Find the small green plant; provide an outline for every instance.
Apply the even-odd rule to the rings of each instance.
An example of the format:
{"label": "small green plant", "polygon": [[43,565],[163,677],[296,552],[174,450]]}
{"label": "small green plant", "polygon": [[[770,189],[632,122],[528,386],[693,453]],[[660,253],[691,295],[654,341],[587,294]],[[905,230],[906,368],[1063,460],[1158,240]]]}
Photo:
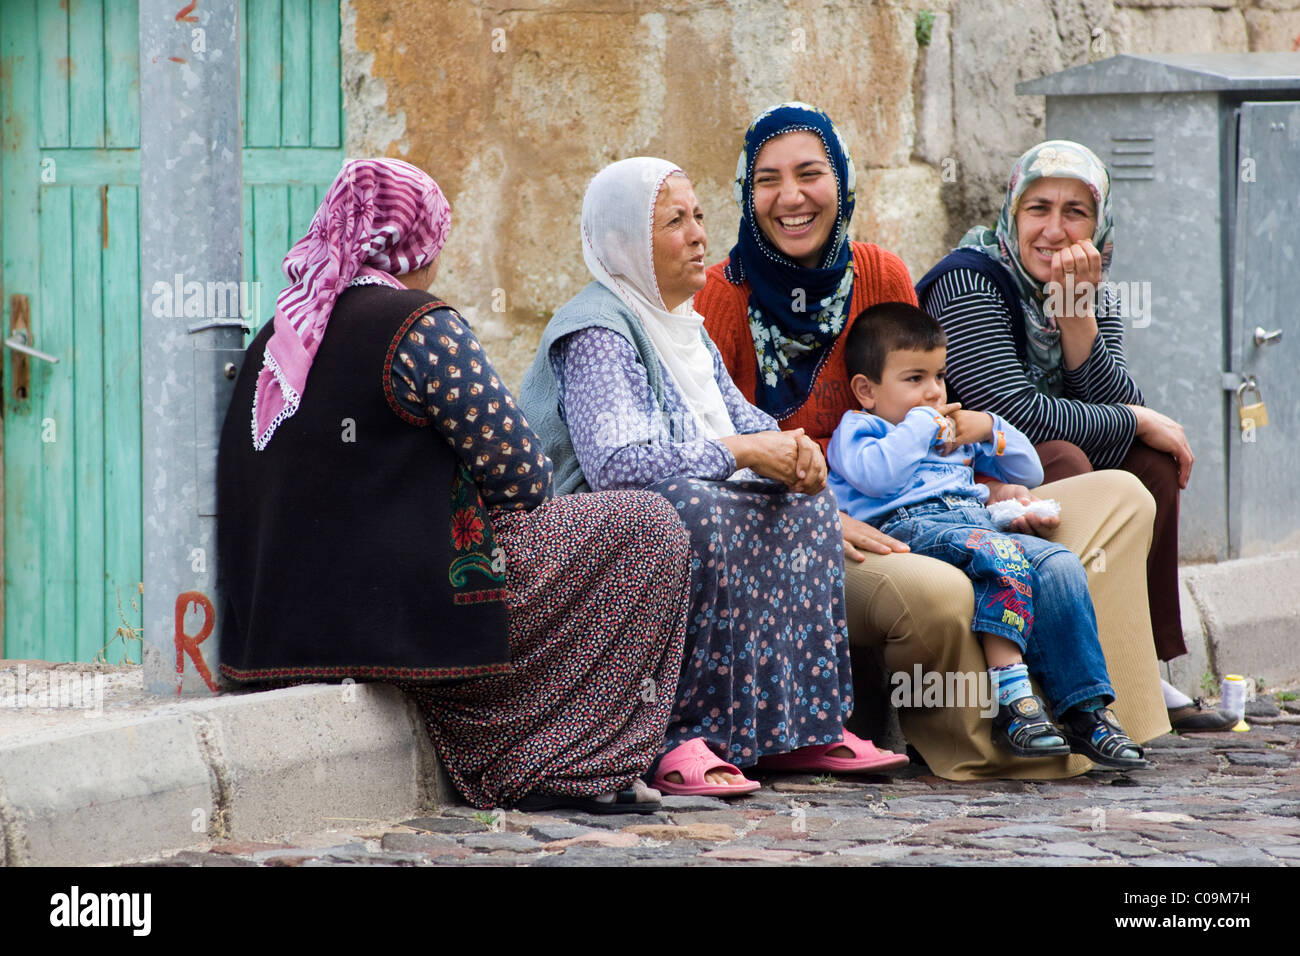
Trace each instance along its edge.
{"label": "small green plant", "polygon": [[935,13],[927,9],[923,9],[917,12],[915,27],[915,33],[918,46],[923,47],[927,46],[931,43],[933,27],[935,20]]}
{"label": "small green plant", "polygon": [[1275,694],[1277,702],[1285,702],[1294,701],[1300,699],[1300,693],[1292,691],[1280,691]]}
{"label": "small green plant", "polygon": [[[104,646],[94,655],[93,663],[109,665],[108,656],[109,650],[115,643],[120,643],[120,657],[115,666],[131,663],[133,647],[136,652],[135,657],[142,660],[143,628],[133,626],[126,617],[123,609],[120,588],[117,588],[117,609],[121,622]],[[129,603],[138,616],[140,609],[137,599],[134,596]],[[143,594],[143,581],[137,584],[137,594]]]}
{"label": "small green plant", "polygon": [[474,814],[474,819],[485,827],[492,828],[496,822],[496,818],[492,811],[476,811]]}
{"label": "small green plant", "polygon": [[813,777],[811,782],[816,785],[825,786],[833,785],[837,782],[835,777],[831,774],[827,773],[819,776]]}
{"label": "small green plant", "polygon": [[1200,680],[1200,687],[1203,693],[1207,696],[1212,696],[1216,694],[1219,689],[1215,677],[1213,673],[1207,671],[1202,676]]}

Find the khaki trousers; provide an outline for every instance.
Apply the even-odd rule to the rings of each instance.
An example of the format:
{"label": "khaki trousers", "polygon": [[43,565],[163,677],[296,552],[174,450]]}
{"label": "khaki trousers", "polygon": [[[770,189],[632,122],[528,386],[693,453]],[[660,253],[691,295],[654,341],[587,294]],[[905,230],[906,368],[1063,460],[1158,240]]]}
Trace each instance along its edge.
{"label": "khaki trousers", "polygon": [[[1139,744],[1169,731],[1152,635],[1146,589],[1146,565],[1155,511],[1154,500],[1136,477],[1125,471],[1106,470],[1055,482],[1034,490],[1039,497],[1057,499],[1061,505],[1061,526],[1049,537],[1077,554],[1086,568],[1109,674],[1117,696],[1113,709],[1128,735]],[[912,676],[917,663],[923,672],[970,674],[987,670],[982,650],[972,631],[973,591],[964,573],[936,559],[909,554],[871,555],[862,563],[846,559],[846,595],[855,682],[874,686],[881,674],[871,675],[873,661],[887,675],[900,671]],[[906,740],[921,753],[934,773],[951,781],[985,778],[1054,779],[1085,773],[1093,765],[1083,757],[1016,758],[992,744],[992,719],[981,715],[978,700],[959,706],[899,707],[899,721]],[[863,686],[855,695],[861,698],[872,686]]]}

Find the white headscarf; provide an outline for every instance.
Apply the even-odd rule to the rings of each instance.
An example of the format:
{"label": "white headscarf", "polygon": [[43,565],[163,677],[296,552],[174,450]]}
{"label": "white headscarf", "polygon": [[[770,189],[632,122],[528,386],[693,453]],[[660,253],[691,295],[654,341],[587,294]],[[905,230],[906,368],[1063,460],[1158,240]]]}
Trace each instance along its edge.
{"label": "white headscarf", "polygon": [[637,315],[675,384],[698,421],[702,435],[714,439],[736,434],[713,373],[713,356],[703,340],[703,316],[693,309],[693,297],[672,310],[666,309],[654,274],[652,233],[655,204],[665,178],[684,172],[662,158],[636,157],[610,164],[595,176],[585,193],[581,218],[584,260],[595,279],[619,297]]}

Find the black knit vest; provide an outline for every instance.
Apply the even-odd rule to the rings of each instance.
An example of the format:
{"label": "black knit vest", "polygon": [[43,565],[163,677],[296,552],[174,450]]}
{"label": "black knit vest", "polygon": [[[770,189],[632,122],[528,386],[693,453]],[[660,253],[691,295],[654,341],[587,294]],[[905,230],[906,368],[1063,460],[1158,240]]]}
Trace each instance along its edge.
{"label": "black knit vest", "polygon": [[[391,397],[389,369],[398,344],[419,316],[443,304],[423,292],[364,285],[346,290],[339,298],[309,373],[298,411],[280,424],[263,452],[253,448],[251,422],[255,386],[274,323],[268,323],[249,346],[222,431],[218,469],[218,539],[220,582],[224,595],[221,636],[221,673],[236,682],[335,677],[440,681],[509,671],[502,553],[494,552],[491,528],[477,492],[450,446],[421,419],[413,419]],[[459,552],[452,537],[453,509],[475,530],[472,543],[461,531]]]}

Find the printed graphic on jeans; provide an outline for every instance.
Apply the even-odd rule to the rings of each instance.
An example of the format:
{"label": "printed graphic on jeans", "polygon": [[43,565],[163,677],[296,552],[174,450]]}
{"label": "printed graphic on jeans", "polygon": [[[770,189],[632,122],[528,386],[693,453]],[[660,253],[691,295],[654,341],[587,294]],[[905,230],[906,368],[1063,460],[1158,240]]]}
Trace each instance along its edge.
{"label": "printed graphic on jeans", "polygon": [[1020,545],[1015,541],[1003,535],[974,527],[966,538],[965,547],[975,553],[982,553],[986,555],[996,573],[1001,589],[991,591],[983,605],[983,610],[997,613],[996,608],[1001,608],[1001,622],[1014,628],[1023,635],[1031,630],[1033,621],[1032,600],[1032,566]]}

